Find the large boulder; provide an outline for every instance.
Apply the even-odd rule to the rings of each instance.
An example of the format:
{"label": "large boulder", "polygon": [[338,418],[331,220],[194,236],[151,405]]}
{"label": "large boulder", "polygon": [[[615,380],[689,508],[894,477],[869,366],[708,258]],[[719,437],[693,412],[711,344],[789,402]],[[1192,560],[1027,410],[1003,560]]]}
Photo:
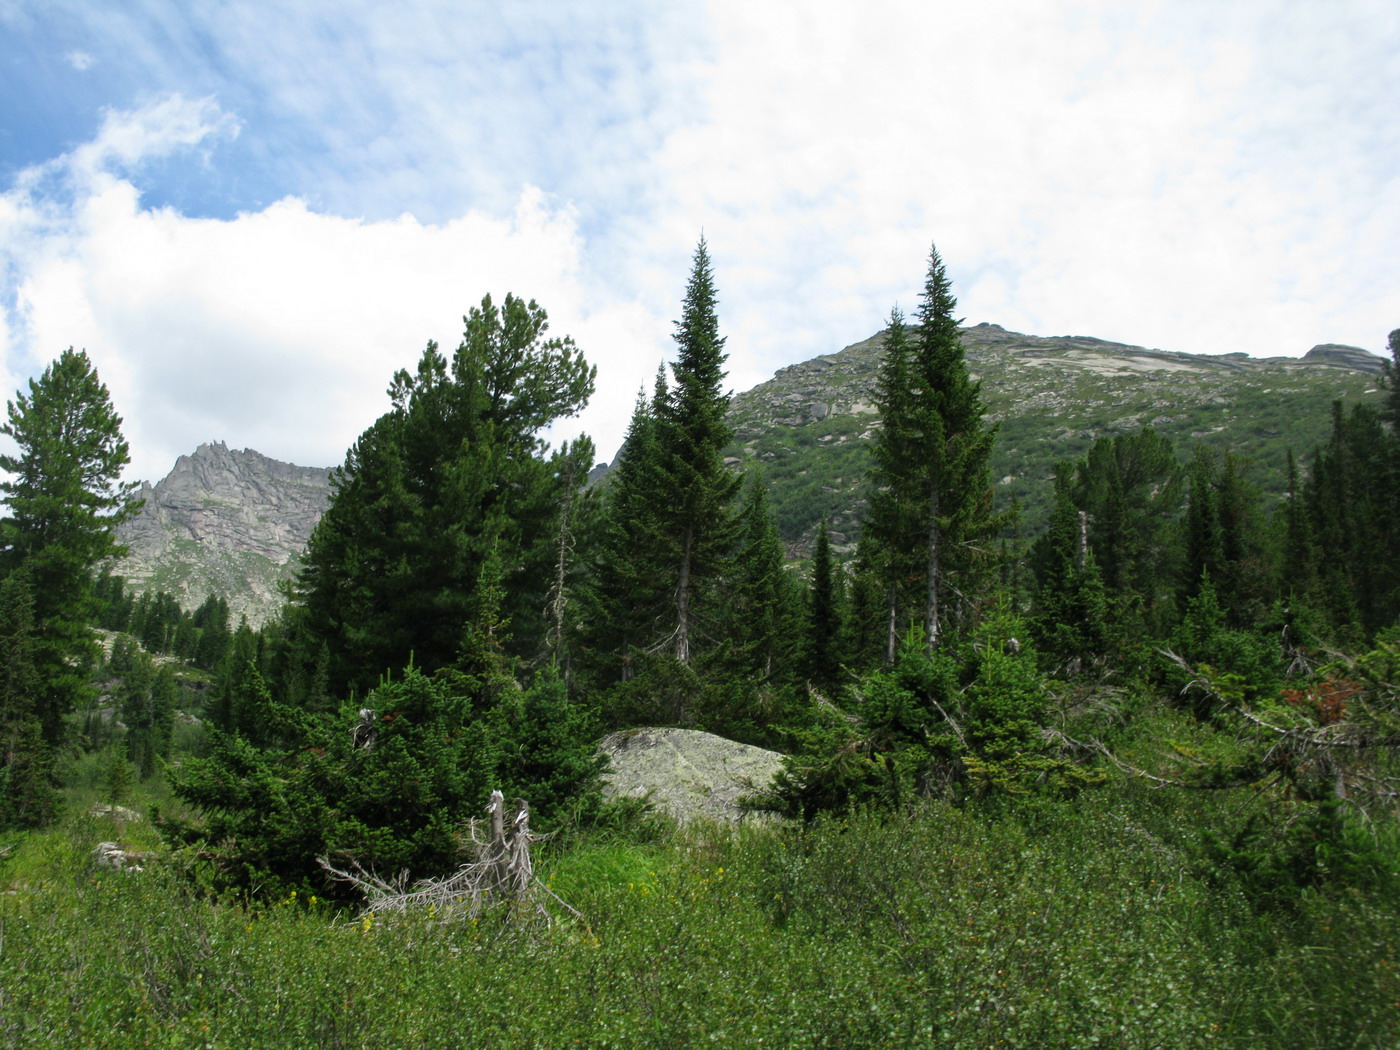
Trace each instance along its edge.
{"label": "large boulder", "polygon": [[739,805],[740,799],[770,785],[781,764],[781,754],[698,731],[672,728],[641,728],[612,733],[603,739],[599,749],[611,759],[611,772],[604,776],[604,794],[610,798],[648,798],[656,808],[683,822],[698,818],[734,823],[762,816]]}

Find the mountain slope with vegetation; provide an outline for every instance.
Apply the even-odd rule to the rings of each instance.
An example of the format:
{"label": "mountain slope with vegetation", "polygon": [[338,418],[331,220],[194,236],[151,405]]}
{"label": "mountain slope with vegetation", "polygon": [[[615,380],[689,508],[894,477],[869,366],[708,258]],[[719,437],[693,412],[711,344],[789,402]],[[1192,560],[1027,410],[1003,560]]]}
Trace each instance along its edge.
{"label": "mountain slope with vegetation", "polygon": [[[1206,355],[1155,350],[1080,336],[1048,337],[1024,335],[987,323],[961,329],[969,369],[981,381],[989,418],[1000,425],[991,463],[1000,503],[1016,500],[1024,510],[1026,532],[1037,532],[1047,519],[1054,464],[1083,456],[1096,438],[1130,432],[1148,424],[1183,450],[1195,444],[1247,458],[1249,479],[1270,495],[1279,497],[1288,449],[1302,458],[1326,440],[1330,404],[1338,398],[1352,404],[1377,399],[1382,358],[1361,349],[1330,344],[1315,347],[1301,358],[1251,358],[1243,354]],[[737,435],[730,462],[749,455],[761,464],[784,541],[794,550],[810,551],[820,517],[830,515],[837,547],[849,550],[857,537],[867,491],[869,441],[879,420],[873,396],[885,338],[884,331],[840,351],[784,368],[769,381],[734,397],[729,417]]]}

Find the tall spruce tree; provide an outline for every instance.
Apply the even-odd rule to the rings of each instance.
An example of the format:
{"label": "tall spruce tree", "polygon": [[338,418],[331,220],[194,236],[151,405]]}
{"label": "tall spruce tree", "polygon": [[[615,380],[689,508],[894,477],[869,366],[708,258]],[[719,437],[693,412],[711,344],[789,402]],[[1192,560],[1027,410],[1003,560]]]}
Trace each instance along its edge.
{"label": "tall spruce tree", "polygon": [[9,573],[21,569],[28,573],[33,599],[33,657],[42,684],[37,712],[45,741],[53,746],[62,736],[63,720],[87,687],[79,666],[96,652],[90,620],[94,611],[91,595],[94,570],[102,562],[126,552],[115,540],[115,527],[138,511],[142,502],[134,498],[135,483],[121,483],[120,474],[129,461],[128,446],[121,433],[121,420],[85,351],[68,349],[29,385],[29,392],[8,403],[8,421],[0,430],[18,445],[18,453],[0,455],[0,469],[12,476],[0,483],[7,510],[0,524],[0,559]]}
{"label": "tall spruce tree", "polygon": [[658,373],[654,394],[649,398],[641,391],[618,459],[608,478],[607,501],[596,539],[591,585],[584,596],[586,652],[597,676],[605,682],[629,679],[635,669],[635,652],[651,647],[669,611],[671,592],[666,582],[670,571],[658,509],[668,497],[661,469],[657,412],[668,396],[664,373]]}
{"label": "tall spruce tree", "polygon": [[674,580],[674,622],[669,647],[683,664],[689,664],[708,614],[704,604],[713,595],[724,559],[732,552],[736,532],[731,507],[741,479],[725,467],[721,453],[733,436],[725,417],[730,397],[723,389],[726,340],[720,336],[716,311],[717,297],[706,243],[702,237],[695,251],[681,319],[676,322],[677,357],[672,366],[673,382],[666,400],[657,406],[660,465],[665,480],[666,500],[658,510],[671,561],[671,575]]}
{"label": "tall spruce tree", "polygon": [[740,541],[734,563],[728,606],[729,635],[741,669],[762,679],[771,679],[785,668],[791,650],[792,586],[784,569],[784,549],[768,502],[766,487],[761,472],[756,468],[751,471],[739,517]]}
{"label": "tall spruce tree", "polygon": [[[872,501],[870,527],[886,546],[886,570],[895,577],[917,562],[921,575],[920,601],[894,596],[909,605],[911,618],[922,617],[926,651],[937,649],[945,627],[958,621],[981,587],[980,571],[989,560],[988,543],[998,524],[992,508],[988,464],[997,428],[986,423],[980,384],[968,373],[949,279],[938,251],[933,246],[910,349],[886,360],[875,391],[883,425],[875,441],[873,480],[889,496]],[[891,318],[898,339],[897,315]]]}

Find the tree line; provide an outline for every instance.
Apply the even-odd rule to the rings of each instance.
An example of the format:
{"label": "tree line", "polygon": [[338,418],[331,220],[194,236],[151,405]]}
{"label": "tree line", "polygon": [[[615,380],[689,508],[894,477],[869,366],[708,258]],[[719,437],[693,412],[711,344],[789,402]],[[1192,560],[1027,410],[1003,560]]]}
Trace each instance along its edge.
{"label": "tree line", "polygon": [[113,528],[136,511],[119,420],[85,353],[67,352],[11,404],[6,432],[22,451],[8,458],[0,616],[2,787],[15,824],[40,823],[52,813],[55,760],[87,733],[94,622],[140,641],[108,660],[123,677],[126,753],[146,776],[171,749],[169,684],[146,654],[163,652],[207,672],[201,750],[168,771],[173,789],[202,815],[167,831],[173,840],[202,844],[229,877],[251,885],[263,873],[313,882],[313,856],[339,850],[373,865],[427,871],[452,856],[454,822],[498,785],[528,797],[550,818],[590,820],[601,811],[594,743],[603,730],[642,724],[685,725],[780,749],[792,756],[769,805],[800,815],[858,803],[897,805],[930,795],[960,801],[1088,791],[1104,779],[1105,751],[1067,731],[1065,697],[1099,690],[1161,693],[1207,720],[1294,689],[1304,700],[1328,653],[1388,652],[1400,613],[1400,331],[1391,334],[1384,403],[1335,408],[1329,442],[1290,462],[1287,500],[1271,508],[1247,485],[1239,458],[1176,447],[1150,429],[1098,439],[1083,459],[1056,466],[1052,518],[1041,536],[1022,538],[1015,506],[997,506],[988,467],[997,432],[963,354],[950,279],[935,247],[912,320],[895,307],[886,322],[863,532],[849,560],[837,558],[824,524],[806,566],[787,559],[757,466],[725,459],[732,437],[715,273],[703,238],[695,250],[674,333],[675,357],[638,396],[621,454],[602,484],[588,483],[594,448],[587,437],[552,449],[543,434],[588,403],[597,374],[570,338],[551,335],[545,309],[513,295],[472,308],[450,356],[433,343],[388,385],[388,408],[349,449],[281,616],[260,630],[229,627],[227,602],[216,596],[188,614],[164,594],[129,595],[120,582]]}

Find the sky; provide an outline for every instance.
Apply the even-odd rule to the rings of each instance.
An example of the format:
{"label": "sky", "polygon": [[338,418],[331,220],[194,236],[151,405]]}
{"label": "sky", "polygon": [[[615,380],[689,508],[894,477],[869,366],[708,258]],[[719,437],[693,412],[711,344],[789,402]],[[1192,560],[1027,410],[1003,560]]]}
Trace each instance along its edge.
{"label": "sky", "polygon": [[1316,343],[1339,342],[1381,353],[1400,316],[1400,6],[1392,0],[1039,0],[864,0],[530,0],[526,2],[174,0],[0,0],[0,380],[9,398],[69,346],[87,349],[124,420],[132,479],[157,480],[201,442],[222,441],[303,465],[338,465],[354,439],[389,407],[385,390],[395,369],[413,366],[429,339],[455,348],[466,312],[486,295],[532,297],[549,312],[551,335],[571,335],[598,369],[598,390],[584,415],[555,425],[553,441],[591,434],[603,461],[618,449],[637,394],[670,357],[695,244],[704,236],[714,267],[731,389],[742,392],[786,365],[838,350],[881,329],[894,306],[914,312],[932,244],[946,263],[962,318],[1038,335],[1083,335],[1186,352],[1300,356]]}

